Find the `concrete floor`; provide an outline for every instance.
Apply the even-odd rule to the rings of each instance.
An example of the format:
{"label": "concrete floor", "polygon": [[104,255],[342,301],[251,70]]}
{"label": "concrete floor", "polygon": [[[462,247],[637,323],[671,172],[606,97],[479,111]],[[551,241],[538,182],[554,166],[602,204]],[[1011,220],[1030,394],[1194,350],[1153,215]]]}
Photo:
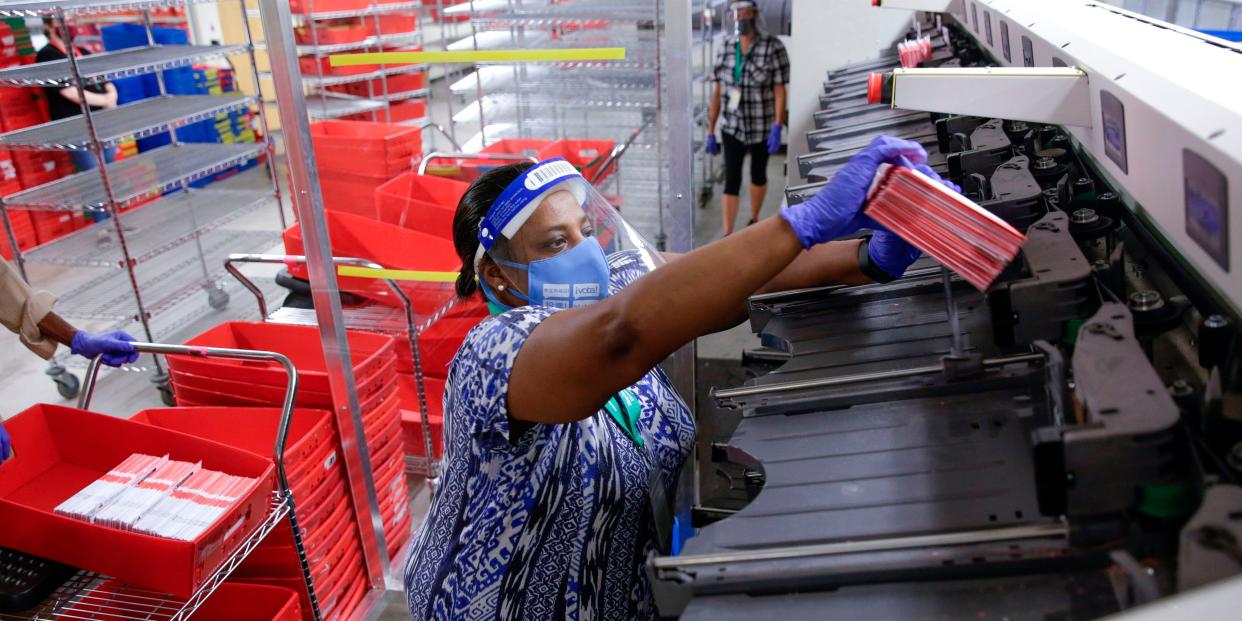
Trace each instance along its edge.
{"label": "concrete floor", "polygon": [[[726,331],[700,338],[697,343],[699,359],[728,360],[740,360],[742,350],[759,346],[758,338],[751,333],[746,324]],[[720,205],[722,184],[715,184],[712,198],[706,206],[698,209],[695,220],[695,246],[701,246],[721,238],[723,214]],[[769,186],[765,201],[760,213],[760,219],[775,215],[783,204],[786,156],[779,154],[770,157],[768,165]],[[745,226],[749,216],[749,174],[743,174],[744,182],[740,191],[741,203],[735,227],[735,231]],[[723,158],[717,157],[718,169],[723,166]]]}

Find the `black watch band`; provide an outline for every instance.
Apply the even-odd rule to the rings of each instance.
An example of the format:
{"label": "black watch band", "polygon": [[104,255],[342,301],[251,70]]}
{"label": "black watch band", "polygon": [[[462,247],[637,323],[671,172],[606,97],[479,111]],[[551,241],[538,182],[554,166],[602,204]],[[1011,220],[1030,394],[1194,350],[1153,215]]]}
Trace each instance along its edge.
{"label": "black watch band", "polygon": [[860,272],[875,282],[880,283],[886,283],[891,282],[896,279],[873,263],[869,253],[869,243],[871,236],[867,235],[858,246],[858,263]]}

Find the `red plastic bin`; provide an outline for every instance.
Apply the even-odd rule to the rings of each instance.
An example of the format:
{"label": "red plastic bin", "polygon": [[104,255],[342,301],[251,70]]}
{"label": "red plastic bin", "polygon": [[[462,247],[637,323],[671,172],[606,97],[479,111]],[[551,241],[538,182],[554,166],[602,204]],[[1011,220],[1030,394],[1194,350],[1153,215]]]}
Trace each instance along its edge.
{"label": "red plastic bin", "polygon": [[[593,180],[594,175],[601,169],[615,145],[614,141],[604,140],[557,140],[540,151],[536,157],[541,160],[556,157],[562,157],[580,171],[587,180]],[[615,167],[610,167],[607,173],[596,182],[601,182],[615,171]]]}
{"label": "red plastic bin", "polygon": [[426,109],[427,102],[423,100],[408,100],[390,105],[389,116],[393,122],[402,122],[425,118],[427,116]]}
{"label": "red plastic bin", "polygon": [[[315,327],[252,322],[224,322],[187,341],[186,345],[195,346],[276,351],[290,357],[298,372],[300,385],[317,392],[330,392],[325,363]],[[274,363],[197,358],[183,355],[167,356],[169,367],[185,372],[247,382],[284,386],[287,378],[283,369]],[[356,376],[367,375],[382,368],[392,358],[394,343],[392,337],[367,332],[349,331],[348,338],[352,365]]]}
{"label": "red plastic bin", "polygon": [[374,220],[376,216],[375,199],[375,190],[389,179],[385,176],[372,177],[340,172],[326,173],[320,180],[320,184],[325,208],[328,212],[339,212]]}
{"label": "red plastic bin", "polygon": [[332,66],[327,56],[317,58],[312,56],[299,57],[299,64],[302,74],[307,77],[319,75],[330,76],[350,76],[370,73],[376,70],[375,66],[364,65],[352,66]]}
{"label": "red plastic bin", "polygon": [[383,177],[387,179],[410,169],[410,159],[422,151],[421,129],[401,125],[360,121],[327,120],[314,123],[311,128],[317,163],[324,171],[345,173],[367,177]]}
{"label": "red plastic bin", "polygon": [[[0,469],[0,545],[115,577],[141,586],[179,597],[189,597],[266,517],[273,484],[273,466],[271,460],[237,448],[145,424],[71,408],[41,404],[25,410],[4,423],[20,451]],[[257,480],[233,508],[194,542],[178,541],[110,528],[55,514],[54,508],[133,454],[169,455],[175,459],[202,463],[202,467]]]}
{"label": "red plastic bin", "polygon": [[311,45],[317,42],[320,45],[329,45],[360,42],[369,36],[368,30],[357,25],[327,24],[329,25],[317,25],[313,32],[310,27],[301,27],[294,29],[297,44]]}
{"label": "red plastic bin", "polygon": [[[275,406],[283,403],[285,387],[252,382],[243,382],[212,376],[199,375],[177,370],[170,373],[174,390],[183,386],[198,390],[209,391],[261,401],[265,404]],[[392,382],[395,369],[395,360],[391,360],[378,370],[370,374],[355,376],[355,382],[360,401],[365,401],[374,395],[387,389]],[[314,408],[333,409],[334,402],[331,393],[321,392],[299,388],[296,397],[296,406],[303,408]]]}
{"label": "red plastic bin", "polygon": [[370,6],[370,0],[290,0],[290,9],[292,13],[307,14],[313,9],[316,13],[327,12],[349,11],[363,9]]}
{"label": "red plastic bin", "polygon": [[[461,262],[451,241],[356,215],[327,210],[325,214],[329,231],[333,256],[364,258],[387,268],[443,272],[456,272],[460,270]],[[401,285],[408,294],[416,313],[421,316],[435,312],[453,296],[451,283],[407,283]],[[341,289],[356,293],[390,306],[401,305],[382,281],[343,276],[338,280]],[[304,255],[300,226],[295,224],[284,232],[286,254]],[[308,279],[305,265],[291,265],[288,271],[297,278]]]}
{"label": "red plastic bin", "polygon": [[[422,431],[422,419],[414,376],[398,375],[403,440],[406,455],[425,456],[425,449]],[[428,418],[433,454],[437,460],[443,455],[443,403],[445,384],[444,380],[435,378],[425,377],[424,382],[428,407]]]}
{"label": "red plastic bin", "polygon": [[[379,32],[386,36],[399,34],[410,33],[416,31],[418,27],[416,14],[383,14],[378,16],[379,28]],[[369,18],[364,21],[365,25],[364,27],[369,34],[377,34],[375,22],[373,19]]]}
{"label": "red plastic bin", "polygon": [[382,222],[425,233],[447,240],[452,240],[452,224],[458,202],[469,185],[456,180],[410,172],[396,177],[377,188],[375,192],[377,219]]}
{"label": "red plastic bin", "polygon": [[[287,587],[226,581],[193,613],[194,621],[299,621],[304,616],[297,592]],[[80,598],[59,611],[59,617],[103,621],[124,621],[136,618],[135,614],[148,614],[150,618],[167,617],[171,612],[162,599],[148,591],[133,587],[117,580],[108,580],[94,587]],[[123,602],[119,607],[115,602]]]}
{"label": "red plastic bin", "polygon": [[[538,158],[539,153],[551,145],[553,141],[544,139],[507,138],[498,141],[480,150],[479,153],[516,155],[529,156]],[[482,171],[516,162],[513,160],[460,159],[449,165],[448,176],[459,177],[463,180],[469,182],[478,177]],[[444,162],[432,162],[429,167],[438,169],[446,164]]]}
{"label": "red plastic bin", "polygon": [[[219,407],[215,408],[158,408],[142,410],[134,414],[129,420],[221,443],[265,457],[272,455],[281,414],[277,408],[257,408]],[[313,409],[295,409],[290,423],[285,450],[285,471],[291,475],[299,468],[319,456],[324,447],[336,446],[338,440],[330,412]]]}

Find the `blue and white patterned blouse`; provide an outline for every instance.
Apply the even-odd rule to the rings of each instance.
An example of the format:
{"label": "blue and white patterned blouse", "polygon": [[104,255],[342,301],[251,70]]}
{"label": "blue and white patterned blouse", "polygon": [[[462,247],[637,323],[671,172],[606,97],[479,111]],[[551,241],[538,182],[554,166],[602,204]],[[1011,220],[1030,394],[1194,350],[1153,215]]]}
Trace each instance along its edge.
{"label": "blue and white patterned blouse", "polygon": [[[695,423],[687,407],[660,368],[653,369],[630,389],[643,405],[640,423],[648,448],[640,448],[603,410],[577,423],[535,425],[511,445],[507,409],[508,379],[517,353],[529,334],[554,311],[546,307],[524,306],[486,320],[470,332],[452,363],[445,393],[445,449],[440,488],[404,566],[407,603],[414,619],[603,619],[650,619],[655,613],[643,562],[656,546],[648,495],[650,467],[643,451],[651,449],[669,487],[669,496],[694,442]],[[624,251],[609,258],[613,294],[647,271],[636,255]]]}

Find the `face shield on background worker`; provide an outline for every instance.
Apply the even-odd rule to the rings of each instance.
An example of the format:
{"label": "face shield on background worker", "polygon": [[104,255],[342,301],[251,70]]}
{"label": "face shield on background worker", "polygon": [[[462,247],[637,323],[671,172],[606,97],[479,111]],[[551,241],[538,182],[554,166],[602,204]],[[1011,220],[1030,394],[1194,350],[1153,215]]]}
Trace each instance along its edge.
{"label": "face shield on background worker", "polygon": [[758,33],[760,29],[759,18],[759,9],[757,3],[752,0],[738,0],[730,3],[730,11],[734,26],[734,33],[738,35],[752,36]]}
{"label": "face shield on background worker", "polygon": [[494,311],[508,309],[478,269],[486,254],[499,266],[505,281],[500,287],[530,304],[562,309],[581,307],[602,300],[610,294],[610,281],[615,284],[608,264],[624,258],[624,263],[647,272],[664,263],[662,254],[638,233],[606,199],[564,158],[551,158],[528,169],[508,185],[489,209],[478,231],[480,245],[475,257],[476,273],[480,273],[480,285]]}

